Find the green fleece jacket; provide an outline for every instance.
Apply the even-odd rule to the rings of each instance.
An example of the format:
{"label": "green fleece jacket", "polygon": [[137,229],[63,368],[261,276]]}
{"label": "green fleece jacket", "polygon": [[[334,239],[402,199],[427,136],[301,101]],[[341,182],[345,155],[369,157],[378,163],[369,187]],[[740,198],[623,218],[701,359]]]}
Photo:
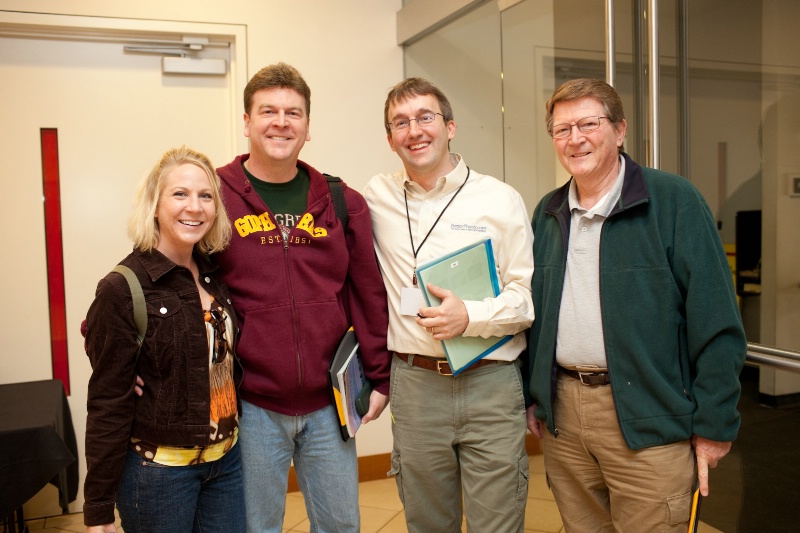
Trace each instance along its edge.
{"label": "green fleece jacket", "polygon": [[[606,354],[614,400],[622,434],[631,450],[686,440],[693,434],[716,441],[733,441],[741,424],[737,406],[740,390],[738,376],[746,356],[746,340],[735,298],[729,266],[708,206],[697,189],[686,178],[639,166],[624,153],[626,168],[621,196],[602,228],[600,247],[600,298]],[[529,338],[530,391],[537,417],[545,421],[550,432],[558,435],[553,418],[557,366],[555,360],[556,334],[564,279],[570,220],[567,184],[545,196],[537,206],[532,219],[535,267],[532,286],[536,317]]]}

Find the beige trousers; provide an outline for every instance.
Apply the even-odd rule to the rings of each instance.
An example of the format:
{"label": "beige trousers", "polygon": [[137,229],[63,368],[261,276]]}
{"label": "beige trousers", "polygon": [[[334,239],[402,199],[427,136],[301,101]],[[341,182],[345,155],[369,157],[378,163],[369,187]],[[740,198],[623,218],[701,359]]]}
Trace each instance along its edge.
{"label": "beige trousers", "polygon": [[559,372],[554,410],[558,438],[547,432],[543,440],[544,460],[547,476],[567,533],[597,532],[642,533],[668,532],[684,533],[688,526],[691,492],[695,476],[695,462],[693,450],[689,441],[631,451],[624,441],[620,430],[610,385],[600,386],[587,386]]}

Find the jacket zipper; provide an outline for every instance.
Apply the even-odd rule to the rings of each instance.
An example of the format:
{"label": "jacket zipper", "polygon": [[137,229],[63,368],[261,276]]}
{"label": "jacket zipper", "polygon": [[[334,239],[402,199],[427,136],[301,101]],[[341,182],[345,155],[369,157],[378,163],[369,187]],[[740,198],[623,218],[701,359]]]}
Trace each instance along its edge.
{"label": "jacket zipper", "polygon": [[[303,380],[303,374],[301,362],[301,355],[298,341],[299,337],[298,318],[296,313],[295,300],[289,266],[289,238],[295,227],[290,228],[289,235],[285,237],[282,231],[276,222],[277,230],[282,239],[284,254],[284,266],[290,297],[292,320],[292,324],[295,353],[297,364],[297,391],[301,391]],[[273,221],[277,221],[273,213],[260,196],[256,192],[256,195],[261,202],[260,206],[253,204],[254,206],[265,210]]]}
{"label": "jacket zipper", "polygon": [[288,283],[291,306],[293,335],[297,368],[297,388],[298,392],[302,389],[303,377],[302,360],[298,341],[299,337],[298,318],[296,314],[295,298],[293,288],[291,274],[289,266],[289,237],[294,228],[290,229],[289,236],[284,236],[281,231],[281,236],[283,241],[284,255],[284,266]]}
{"label": "jacket zipper", "polygon": [[[603,301],[602,280],[601,269],[603,254],[603,242],[606,229],[608,223],[612,217],[624,211],[631,206],[618,209],[612,209],[602,226],[598,251],[598,293],[600,302],[601,322],[601,327],[603,332],[604,348],[606,355],[606,363],[609,376],[612,374],[611,363],[609,356],[609,352],[605,345],[606,334],[605,327],[605,320],[602,319],[603,313]],[[612,388],[612,397],[620,431],[627,444],[628,440],[619,421],[621,420],[618,404],[614,397],[614,383],[612,379],[608,386]]]}
{"label": "jacket zipper", "polygon": [[[296,229],[296,227],[291,227],[288,236],[281,235],[283,241],[284,253],[284,265],[286,272],[286,276],[289,287],[289,291],[290,297],[293,329],[297,367],[297,392],[302,391],[303,379],[302,358],[300,353],[298,340],[300,336],[299,329],[299,321],[296,310],[295,301],[291,275],[289,267],[289,243],[292,234]],[[310,213],[307,209],[300,218],[301,221],[305,215]]]}
{"label": "jacket zipper", "polygon": [[[281,236],[283,240],[284,250],[284,265],[289,289],[294,337],[297,366],[298,392],[301,392],[303,381],[302,358],[300,353],[298,340],[300,336],[299,327],[295,303],[295,299],[289,265],[289,243],[292,233],[296,231],[296,226],[290,229],[288,236],[284,237],[281,231]],[[308,208],[299,219],[302,220],[305,215],[310,213]],[[330,193],[326,196],[330,202]],[[315,222],[317,220],[312,216]]]}
{"label": "jacket zipper", "polygon": [[[559,435],[559,431],[555,424],[555,399],[557,387],[557,369],[556,352],[554,347],[551,360],[551,367],[552,369],[550,378],[551,384],[550,399],[550,403],[553,420],[554,435],[557,439]],[[558,222],[562,235],[563,262],[564,272],[562,279],[562,296],[563,294],[563,285],[565,280],[567,256],[568,256],[569,226],[565,226],[564,220],[561,211],[557,211],[554,216]],[[556,317],[556,325],[558,322],[558,317]],[[560,314],[560,305],[559,312]]]}

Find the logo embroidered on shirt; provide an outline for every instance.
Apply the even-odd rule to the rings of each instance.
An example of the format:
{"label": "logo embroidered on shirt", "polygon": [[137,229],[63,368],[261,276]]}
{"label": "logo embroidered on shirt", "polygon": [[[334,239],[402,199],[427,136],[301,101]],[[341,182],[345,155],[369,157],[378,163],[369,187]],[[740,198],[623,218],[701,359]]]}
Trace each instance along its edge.
{"label": "logo embroidered on shirt", "polygon": [[487,226],[479,226],[467,224],[450,224],[451,230],[458,231],[464,231],[479,232],[483,233],[487,232]]}

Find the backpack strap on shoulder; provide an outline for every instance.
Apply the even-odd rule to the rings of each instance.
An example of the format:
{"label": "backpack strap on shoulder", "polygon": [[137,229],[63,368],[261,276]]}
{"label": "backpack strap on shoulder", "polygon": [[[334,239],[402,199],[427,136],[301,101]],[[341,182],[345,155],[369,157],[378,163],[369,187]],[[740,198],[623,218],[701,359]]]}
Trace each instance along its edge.
{"label": "backpack strap on shoulder", "polygon": [[122,274],[125,278],[129,286],[133,302],[134,319],[137,330],[137,341],[139,346],[136,356],[137,360],[142,347],[143,341],[147,328],[147,311],[142,288],[140,283],[134,272],[129,268],[123,265],[117,265],[112,271]]}
{"label": "backpack strap on shoulder", "polygon": [[328,184],[332,197],[337,218],[339,219],[343,227],[345,233],[347,232],[349,219],[346,202],[343,189],[343,181],[338,177],[332,176],[328,174],[324,174]]}

